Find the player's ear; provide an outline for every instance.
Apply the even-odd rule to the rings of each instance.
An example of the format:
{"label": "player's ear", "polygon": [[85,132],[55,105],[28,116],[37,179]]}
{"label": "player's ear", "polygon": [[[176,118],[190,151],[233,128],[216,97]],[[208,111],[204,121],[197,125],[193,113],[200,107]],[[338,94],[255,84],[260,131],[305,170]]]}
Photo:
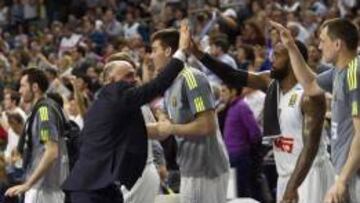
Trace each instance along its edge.
{"label": "player's ear", "polygon": [[172,52],[172,48],[171,47],[167,47],[165,50],[165,53],[166,57],[170,57]]}

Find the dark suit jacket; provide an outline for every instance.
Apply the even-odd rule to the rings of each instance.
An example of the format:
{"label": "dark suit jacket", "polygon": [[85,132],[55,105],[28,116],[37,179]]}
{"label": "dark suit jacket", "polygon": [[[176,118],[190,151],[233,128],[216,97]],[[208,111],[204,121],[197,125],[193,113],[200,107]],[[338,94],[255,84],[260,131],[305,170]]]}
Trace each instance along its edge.
{"label": "dark suit jacket", "polygon": [[149,102],[156,97],[164,93],[183,68],[183,64],[180,60],[172,59],[169,63],[158,77],[152,81],[139,87],[135,87],[123,82],[116,83],[105,86],[101,91],[97,100],[93,103],[86,116],[83,131],[81,135],[81,144],[79,158],[75,164],[68,178],[63,185],[63,189],[69,191],[76,191],[95,190],[103,188],[111,184],[115,181],[119,181],[130,189],[141,175],[144,168],[147,156],[147,133],[140,107]]}

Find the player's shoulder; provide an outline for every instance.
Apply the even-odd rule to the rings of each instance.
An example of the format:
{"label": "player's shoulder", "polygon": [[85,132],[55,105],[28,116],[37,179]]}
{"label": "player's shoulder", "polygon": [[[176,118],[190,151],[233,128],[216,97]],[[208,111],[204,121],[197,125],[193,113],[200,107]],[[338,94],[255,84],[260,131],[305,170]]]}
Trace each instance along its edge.
{"label": "player's shoulder", "polygon": [[360,55],[359,55],[355,58],[354,63],[354,68],[356,72],[357,75],[360,76]]}
{"label": "player's shoulder", "polygon": [[353,72],[355,73],[355,71],[358,75],[360,72],[360,55],[356,57],[352,60],[350,62],[348,65],[348,70],[350,73]]}
{"label": "player's shoulder", "polygon": [[357,56],[349,63],[346,76],[347,78],[347,80],[348,86],[350,90],[357,89],[359,85],[357,83],[358,78],[360,78],[360,56]]}
{"label": "player's shoulder", "polygon": [[41,120],[39,121],[46,121],[51,122],[56,121],[53,119],[60,119],[60,113],[61,109],[56,110],[58,109],[55,108],[60,108],[56,106],[55,101],[53,101],[47,98],[43,101],[42,101],[37,105],[34,107],[33,111],[35,111],[35,116]]}
{"label": "player's shoulder", "polygon": [[203,82],[207,82],[208,80],[208,79],[205,73],[198,69],[188,66],[186,67],[185,67],[181,73],[183,79],[187,80],[188,79],[194,80],[201,83]]}

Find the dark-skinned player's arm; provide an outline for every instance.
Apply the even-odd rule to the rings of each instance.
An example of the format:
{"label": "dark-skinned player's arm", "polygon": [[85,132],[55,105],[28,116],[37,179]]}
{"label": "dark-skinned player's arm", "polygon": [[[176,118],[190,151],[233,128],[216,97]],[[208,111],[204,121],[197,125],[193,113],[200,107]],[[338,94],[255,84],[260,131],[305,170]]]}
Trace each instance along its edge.
{"label": "dark-skinned player's arm", "polygon": [[306,177],[310,169],[318,151],[322,133],[326,110],[326,101],[324,95],[320,95],[316,96],[303,96],[301,103],[301,107],[303,115],[303,127],[302,134],[304,146],[299,156],[294,170],[290,178],[285,191],[283,198],[282,203],[290,203],[298,201],[298,196],[297,191],[300,186]]}
{"label": "dark-skinned player's arm", "polygon": [[189,53],[194,55],[198,60],[200,60],[203,65],[210,70],[215,74],[222,80],[229,85],[237,88],[240,87],[249,87],[254,89],[258,89],[264,91],[267,89],[271,81],[270,76],[270,72],[268,71],[257,73],[250,72],[242,70],[236,70],[227,64],[220,61],[216,59],[208,54],[203,52],[196,44],[193,40],[190,47],[188,51]]}

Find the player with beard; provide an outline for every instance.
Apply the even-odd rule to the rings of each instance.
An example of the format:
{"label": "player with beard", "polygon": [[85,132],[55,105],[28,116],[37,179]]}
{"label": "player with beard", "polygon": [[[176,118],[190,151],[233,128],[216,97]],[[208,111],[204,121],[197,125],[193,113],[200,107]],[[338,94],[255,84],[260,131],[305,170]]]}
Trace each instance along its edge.
{"label": "player with beard", "polygon": [[[285,46],[279,43],[275,45],[274,50],[273,66],[272,70],[258,73],[253,73],[240,70],[236,70],[204,53],[193,42],[190,52],[204,64],[208,68],[221,78],[224,82],[235,87],[240,87],[244,86],[264,91],[268,96],[274,92],[272,87],[276,87],[277,95],[275,106],[270,106],[265,104],[265,112],[277,108],[277,116],[280,133],[273,142],[273,147],[277,171],[279,175],[277,187],[277,202],[287,203],[298,202],[322,202],[326,192],[333,182],[334,173],[332,167],[326,148],[326,143],[322,132],[325,110],[325,100],[324,95],[313,97],[304,96],[302,87],[298,83],[292,70],[288,53]],[[307,48],[300,42],[295,42],[304,58],[307,58]],[[263,123],[275,123],[274,121],[265,119]]]}

